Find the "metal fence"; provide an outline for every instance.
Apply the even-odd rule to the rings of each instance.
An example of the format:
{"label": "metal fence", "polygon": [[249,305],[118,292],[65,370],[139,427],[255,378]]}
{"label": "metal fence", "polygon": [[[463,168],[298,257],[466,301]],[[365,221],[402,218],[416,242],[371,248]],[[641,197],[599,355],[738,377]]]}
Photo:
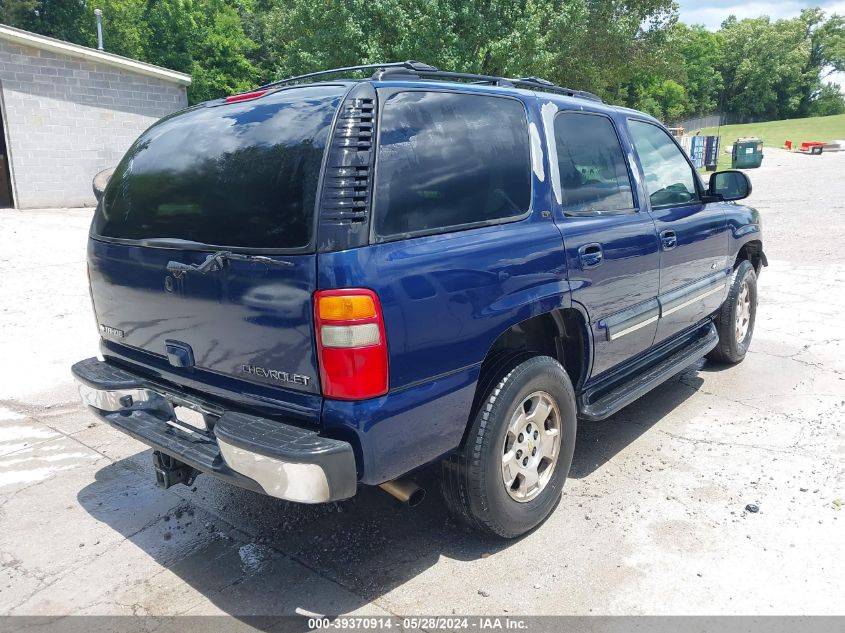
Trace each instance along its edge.
{"label": "metal fence", "polygon": [[716,127],[724,123],[720,114],[714,114],[710,115],[687,119],[674,123],[671,127],[681,127],[688,132],[710,127]]}
{"label": "metal fence", "polygon": [[726,112],[727,113],[717,113],[690,118],[679,121],[672,122],[669,127],[678,127],[683,128],[687,132],[694,132],[704,128],[717,127],[721,125],[725,125],[745,123],[754,123],[758,119],[749,116]]}

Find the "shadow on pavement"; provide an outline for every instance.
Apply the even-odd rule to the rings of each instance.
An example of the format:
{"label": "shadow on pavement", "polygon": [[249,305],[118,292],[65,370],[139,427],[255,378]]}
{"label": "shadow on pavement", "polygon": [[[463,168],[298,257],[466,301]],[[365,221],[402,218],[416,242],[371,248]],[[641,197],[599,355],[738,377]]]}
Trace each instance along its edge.
{"label": "shadow on pavement", "polygon": [[[310,506],[289,503],[232,487],[208,476],[199,476],[193,488],[178,486],[170,489],[181,497],[165,515],[144,512],[136,495],[123,496],[126,490],[146,489],[139,497],[170,493],[154,490],[150,450],[108,465],[96,473],[96,480],[78,493],[78,501],[94,518],[109,525],[225,613],[237,616],[349,613],[429,570],[442,557],[466,562],[492,555],[516,542],[486,538],[455,525],[441,500],[433,468],[424,469],[414,478],[429,491],[426,499],[417,509],[404,506],[377,488],[362,488],[355,498],[338,503]],[[170,613],[173,598],[162,608]],[[149,479],[149,485],[139,482],[139,478]]]}
{"label": "shadow on pavement", "polygon": [[[96,480],[78,493],[78,501],[93,517],[109,525],[225,613],[241,617],[257,615],[332,614],[354,611],[424,573],[442,557],[458,561],[473,561],[519,543],[481,536],[453,523],[439,494],[436,467],[428,467],[415,474],[415,480],[429,491],[425,502],[417,508],[406,507],[376,488],[363,488],[353,500],[317,506],[292,504],[228,486],[208,476],[200,476],[193,487],[177,486],[170,490],[178,494],[166,516],[138,506],[142,499],[170,493],[154,490],[150,450],[108,465],[96,473]],[[676,377],[605,422],[581,424],[570,477],[583,478],[607,462],[697,390],[702,381],[694,368]],[[566,495],[560,507],[566,509]]]}
{"label": "shadow on pavement", "polygon": [[703,383],[697,372],[702,368],[699,363],[659,386],[616,414],[605,420],[598,422],[579,421],[575,452],[569,477],[579,479],[586,477],[612,459],[621,451],[635,441],[683,402],[695,394]]}

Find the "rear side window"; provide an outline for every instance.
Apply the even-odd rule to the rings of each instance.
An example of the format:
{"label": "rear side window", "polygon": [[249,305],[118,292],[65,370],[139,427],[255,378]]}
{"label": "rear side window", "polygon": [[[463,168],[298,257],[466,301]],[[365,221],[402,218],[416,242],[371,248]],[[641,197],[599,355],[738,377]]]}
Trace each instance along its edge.
{"label": "rear side window", "polygon": [[437,232],[450,227],[482,224],[522,216],[530,209],[531,175],[529,141],[526,113],[523,104],[516,99],[444,92],[409,91],[395,94],[386,100],[381,116],[375,197],[375,233],[381,237]]}
{"label": "rear side window", "polygon": [[564,112],[557,116],[554,122],[557,157],[561,183],[563,208],[568,215],[594,215],[634,211],[634,202],[628,170],[618,137],[612,122],[606,116],[571,112]]}
{"label": "rear side window", "polygon": [[632,139],[643,169],[652,207],[675,206],[699,201],[692,167],[668,133],[656,125],[630,119],[628,125]]}
{"label": "rear side window", "polygon": [[329,129],[344,89],[340,86],[310,86],[280,91],[255,100],[210,107],[199,107],[166,119],[149,129],[132,146],[112,176],[92,226],[95,236],[130,240],[164,238],[188,240],[216,246],[269,249],[295,249],[307,246],[311,240],[317,185]]}

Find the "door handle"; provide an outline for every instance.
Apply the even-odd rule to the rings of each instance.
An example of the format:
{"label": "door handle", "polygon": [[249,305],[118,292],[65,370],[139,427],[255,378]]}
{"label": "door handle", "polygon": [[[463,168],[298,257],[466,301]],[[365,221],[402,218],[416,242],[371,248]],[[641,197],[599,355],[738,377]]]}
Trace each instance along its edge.
{"label": "door handle", "polygon": [[594,268],[600,265],[603,260],[603,253],[601,245],[597,243],[582,245],[578,250],[579,258],[582,269]]}
{"label": "door handle", "polygon": [[666,251],[674,249],[677,245],[677,238],[676,233],[672,230],[665,230],[660,233],[661,242],[663,246],[663,250],[667,250]]}

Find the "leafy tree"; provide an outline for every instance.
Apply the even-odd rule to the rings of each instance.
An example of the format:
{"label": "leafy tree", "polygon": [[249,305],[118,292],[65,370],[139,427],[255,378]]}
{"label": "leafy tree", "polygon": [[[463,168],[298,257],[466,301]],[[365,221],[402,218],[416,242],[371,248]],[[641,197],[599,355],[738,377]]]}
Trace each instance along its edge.
{"label": "leafy tree", "polygon": [[818,68],[822,72],[823,78],[836,71],[845,71],[845,17],[835,14],[831,15],[829,19],[825,19],[825,13],[819,8],[802,10],[800,19],[805,29],[805,38],[809,41],[810,49],[807,64],[812,69]]}
{"label": "leafy tree", "polygon": [[809,112],[811,116],[825,116],[841,114],[845,114],[845,96],[842,94],[840,85],[833,83],[826,83],[814,97],[810,103],[809,108]]}
{"label": "leafy tree", "polygon": [[85,0],[0,0],[0,21],[16,27],[75,43],[83,43],[82,19],[85,12]]}
{"label": "leafy tree", "polygon": [[718,32],[677,23],[677,7],[672,0],[0,0],[0,20],[8,24],[88,46],[96,46],[94,7],[103,9],[105,50],[192,74],[191,103],[232,93],[275,78],[332,67],[416,58],[445,69],[511,76],[541,76],[559,84],[594,92],[611,102],[637,107],[667,121],[722,110],[757,119],[780,118],[838,111],[842,100],[823,80],[831,72],[845,69],[845,18],[809,8],[792,20],[728,18]]}
{"label": "leafy tree", "polygon": [[258,72],[247,56],[256,45],[245,35],[240,17],[235,9],[220,0],[206,1],[206,9],[211,5],[216,5],[215,10],[202,13],[202,17],[197,20],[200,37],[193,44],[191,52],[192,61],[191,65],[192,83],[189,89],[189,95],[193,101],[201,101],[245,90],[255,85]]}
{"label": "leafy tree", "polygon": [[555,82],[595,91],[611,97],[636,70],[665,65],[661,49],[668,40],[666,33],[675,20],[674,5],[668,0],[433,0],[424,3],[417,0],[289,0],[274,7],[267,18],[266,40],[276,76],[297,74],[323,68],[389,60],[418,59],[446,69],[516,76],[540,75]]}
{"label": "leafy tree", "polygon": [[802,96],[810,93],[818,78],[818,69],[815,73],[806,66],[809,49],[803,24],[798,20],[779,20],[773,24],[766,16],[760,18],[740,20],[730,19],[723,24],[721,32],[724,39],[721,69],[725,84],[725,105],[728,110],[739,114],[762,119],[788,118],[800,115]]}
{"label": "leafy tree", "polygon": [[687,101],[685,115],[701,115],[716,111],[719,106],[719,99],[724,86],[723,78],[718,69],[722,56],[723,40],[721,33],[709,31],[700,25],[688,26],[684,24],[678,24],[672,34],[673,43],[677,48],[682,59],[683,77],[682,84],[685,90]]}
{"label": "leafy tree", "polygon": [[255,45],[246,35],[237,8],[225,0],[147,0],[144,12],[143,59],[152,63],[191,74],[192,83],[188,90],[189,99],[192,103],[218,97],[249,88],[256,81],[257,71],[247,56]]}
{"label": "leafy tree", "polygon": [[[819,9],[804,10],[798,18],[773,22],[766,17],[749,20],[728,19],[720,31],[723,38],[723,54],[720,70],[725,83],[725,104],[728,111],[765,120],[807,116],[812,112],[812,103],[822,89],[821,77],[825,74],[845,67],[845,20],[836,14],[825,20],[825,14]],[[825,102],[829,104],[834,97],[828,89],[825,93]]]}
{"label": "leafy tree", "polygon": [[39,0],[0,0],[0,22],[21,28],[30,21],[35,14],[40,3]]}
{"label": "leafy tree", "polygon": [[96,23],[92,6],[103,10],[103,31],[104,49],[108,52],[146,61],[145,46],[149,38],[149,31],[145,19],[146,0],[97,0],[93,2],[89,1],[89,10],[83,22],[82,29],[85,39],[84,43],[92,47],[97,45]]}

